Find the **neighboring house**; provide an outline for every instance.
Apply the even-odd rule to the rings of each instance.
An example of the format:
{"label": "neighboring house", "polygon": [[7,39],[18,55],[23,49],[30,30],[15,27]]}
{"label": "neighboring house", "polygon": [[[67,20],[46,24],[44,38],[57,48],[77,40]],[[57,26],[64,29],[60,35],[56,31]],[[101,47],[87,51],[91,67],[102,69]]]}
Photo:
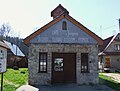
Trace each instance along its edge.
{"label": "neighboring house", "polygon": [[6,36],[5,40],[18,46],[19,48],[27,58],[28,55],[28,47],[23,43],[23,39],[16,37],[14,37]]}
{"label": "neighboring house", "polygon": [[53,20],[24,39],[24,43],[29,46],[28,66],[29,74],[29,84],[33,85],[37,84],[66,83],[88,84],[91,83],[95,84],[99,82],[98,75],[98,46],[103,44],[103,43],[102,39],[88,29],[69,15],[69,12],[61,5],[60,5],[54,9],[51,13],[51,15],[53,18]]}
{"label": "neighboring house", "polygon": [[0,42],[0,73],[7,71],[6,70],[6,65],[7,63],[6,64],[7,60],[7,51],[9,48],[6,44],[1,41]]}
{"label": "neighboring house", "polygon": [[101,52],[99,54],[99,68],[100,70],[104,70],[105,67],[105,69],[108,68],[108,70],[115,71],[116,70],[120,70],[120,33],[117,34],[108,38],[104,40],[104,43],[101,49]]}
{"label": "neighboring house", "polygon": [[7,41],[4,41],[4,43],[11,49],[9,50],[8,51],[7,64],[8,67],[12,67],[16,66],[21,67],[27,67],[27,61],[23,60],[25,57],[25,56],[22,52],[17,45],[14,44]]}

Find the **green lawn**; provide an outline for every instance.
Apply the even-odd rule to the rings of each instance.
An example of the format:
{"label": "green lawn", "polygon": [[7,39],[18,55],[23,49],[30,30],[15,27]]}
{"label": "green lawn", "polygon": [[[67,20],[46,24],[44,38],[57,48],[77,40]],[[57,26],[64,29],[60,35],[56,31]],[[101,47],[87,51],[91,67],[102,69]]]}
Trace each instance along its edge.
{"label": "green lawn", "polygon": [[117,81],[112,80],[112,78],[104,75],[101,73],[99,73],[99,80],[100,84],[104,84],[116,90],[116,91],[120,91],[120,83],[116,82]]}
{"label": "green lawn", "polygon": [[[8,72],[4,73],[4,82],[3,87],[4,85],[3,90],[4,91],[15,91],[16,89],[22,85],[27,84],[28,80],[28,69],[26,68],[19,68],[19,70],[7,69],[7,71]],[[115,82],[117,81],[111,80],[113,79],[109,77],[104,75],[101,73],[99,73],[99,76],[100,84],[104,84],[116,90],[116,91],[120,91],[120,83]],[[1,73],[0,75],[0,81],[1,79]]]}
{"label": "green lawn", "polygon": [[[22,85],[27,84],[28,80],[28,69],[26,68],[19,68],[19,70],[9,69],[8,68],[6,73],[4,73],[4,79],[3,82],[4,80],[3,87],[3,91],[14,91],[19,87]],[[1,79],[1,73],[0,75],[0,81]]]}

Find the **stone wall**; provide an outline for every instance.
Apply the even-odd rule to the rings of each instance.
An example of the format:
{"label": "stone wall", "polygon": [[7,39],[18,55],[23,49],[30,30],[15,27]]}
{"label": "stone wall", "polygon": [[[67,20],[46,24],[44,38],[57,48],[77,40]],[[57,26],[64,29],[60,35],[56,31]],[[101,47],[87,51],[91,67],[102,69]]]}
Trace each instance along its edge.
{"label": "stone wall", "polygon": [[[52,52],[56,52],[60,53],[58,52],[65,53],[76,53],[76,77],[77,75],[76,79],[78,84],[86,84],[91,83],[95,84],[98,83],[98,46],[96,45],[80,45],[70,44],[72,45],[64,44],[30,44],[29,47],[29,55],[28,59],[29,58],[28,62],[29,74],[29,84],[35,85],[36,84],[50,84],[51,82],[51,75],[52,69],[51,71],[52,64],[51,66],[52,62]],[[38,73],[39,63],[38,65],[39,61],[39,52],[47,52],[47,73]],[[89,53],[89,73],[81,73],[81,53]]]}

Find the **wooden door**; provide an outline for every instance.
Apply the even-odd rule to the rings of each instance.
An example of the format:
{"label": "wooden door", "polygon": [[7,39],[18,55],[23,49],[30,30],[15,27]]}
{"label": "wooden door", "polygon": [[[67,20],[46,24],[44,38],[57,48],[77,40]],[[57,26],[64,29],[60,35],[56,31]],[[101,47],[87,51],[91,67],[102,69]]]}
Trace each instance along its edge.
{"label": "wooden door", "polygon": [[72,83],[76,82],[76,54],[74,53],[53,53],[52,56],[52,83]]}
{"label": "wooden door", "polygon": [[105,64],[106,66],[104,67],[110,68],[110,58],[109,57],[104,59],[106,60]]}

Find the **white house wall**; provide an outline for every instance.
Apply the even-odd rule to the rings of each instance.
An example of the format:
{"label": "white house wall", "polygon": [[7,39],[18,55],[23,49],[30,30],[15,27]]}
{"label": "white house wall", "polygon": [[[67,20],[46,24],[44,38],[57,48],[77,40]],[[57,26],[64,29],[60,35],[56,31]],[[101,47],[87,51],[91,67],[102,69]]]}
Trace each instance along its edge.
{"label": "white house wall", "polygon": [[110,64],[111,68],[120,69],[120,56],[111,56],[111,59]]}
{"label": "white house wall", "polygon": [[[2,47],[0,47],[0,73],[3,72],[7,71],[6,70],[7,64],[7,49]],[[2,54],[1,52],[2,50]]]}

